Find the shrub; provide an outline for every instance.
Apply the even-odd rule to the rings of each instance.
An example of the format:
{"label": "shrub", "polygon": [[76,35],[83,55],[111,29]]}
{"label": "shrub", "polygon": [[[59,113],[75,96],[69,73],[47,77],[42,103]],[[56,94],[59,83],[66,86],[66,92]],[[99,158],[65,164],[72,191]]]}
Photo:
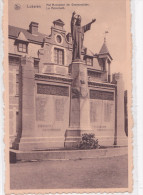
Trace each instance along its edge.
{"label": "shrub", "polygon": [[82,139],[79,144],[79,148],[82,149],[95,149],[100,147],[100,145],[98,143],[98,139],[95,139],[95,134],[89,133],[91,134],[84,133],[86,134],[82,134]]}

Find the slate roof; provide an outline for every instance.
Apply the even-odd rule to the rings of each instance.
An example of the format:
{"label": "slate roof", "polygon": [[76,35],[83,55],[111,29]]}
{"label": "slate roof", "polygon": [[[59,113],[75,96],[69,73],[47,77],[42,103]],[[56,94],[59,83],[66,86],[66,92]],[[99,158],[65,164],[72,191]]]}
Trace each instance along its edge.
{"label": "slate roof", "polygon": [[99,53],[99,54],[103,54],[108,53],[109,55],[109,51],[106,45],[106,44],[105,40]]}
{"label": "slate roof", "polygon": [[112,58],[106,44],[106,43],[105,39],[104,42],[99,52],[99,55],[106,54],[108,54],[110,56],[111,60]]}
{"label": "slate roof", "polygon": [[45,38],[46,35],[38,32],[37,32],[36,36],[35,34],[31,34],[29,31],[29,30],[24,29],[17,27],[9,25],[9,37],[17,39],[15,38],[18,38],[20,32],[22,32],[25,36],[27,40],[37,42],[42,43],[44,38]]}
{"label": "slate roof", "polygon": [[17,38],[17,40],[20,40],[28,42],[27,38],[25,36],[23,33],[24,32],[20,32]]}

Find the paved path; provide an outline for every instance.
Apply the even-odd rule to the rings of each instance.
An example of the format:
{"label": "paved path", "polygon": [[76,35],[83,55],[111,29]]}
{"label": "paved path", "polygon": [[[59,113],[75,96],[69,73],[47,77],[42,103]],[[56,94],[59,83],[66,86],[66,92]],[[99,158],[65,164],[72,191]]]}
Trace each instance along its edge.
{"label": "paved path", "polygon": [[90,159],[78,160],[52,161],[30,162],[23,162],[10,165],[10,170],[11,189],[59,189],[64,188],[62,189],[85,188],[126,188],[128,184],[128,164],[127,155],[117,157],[104,158],[96,159]]}

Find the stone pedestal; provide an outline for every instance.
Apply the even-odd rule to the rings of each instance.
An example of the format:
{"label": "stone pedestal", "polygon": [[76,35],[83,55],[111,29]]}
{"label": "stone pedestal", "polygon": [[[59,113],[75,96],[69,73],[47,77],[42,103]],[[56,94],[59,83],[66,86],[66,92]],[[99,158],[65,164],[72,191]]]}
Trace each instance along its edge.
{"label": "stone pedestal", "polygon": [[124,84],[123,77],[121,73],[115,73],[114,75],[115,79],[117,82],[117,136],[116,134],[117,138],[117,143],[115,144],[119,145],[126,146],[128,145],[128,137],[126,135],[125,130],[124,119],[125,121],[124,108]]}
{"label": "stone pedestal", "polygon": [[26,145],[24,144],[23,146],[23,141],[21,141],[25,138],[31,138],[34,136],[35,126],[35,105],[34,96],[35,92],[34,71],[34,64],[33,59],[34,58],[25,56],[26,57],[22,57],[21,62],[21,76],[20,74],[21,79],[21,83],[20,100],[20,118],[21,128],[20,126],[21,132],[21,137],[19,147],[20,150],[23,150]]}
{"label": "stone pedestal", "polygon": [[75,147],[81,139],[82,130],[84,132],[91,130],[90,121],[90,110],[89,97],[88,84],[87,67],[82,61],[76,62],[72,62],[71,69],[71,74],[73,79],[72,83],[71,92],[71,96],[70,115],[69,127],[66,131],[65,136],[65,147],[68,148]]}

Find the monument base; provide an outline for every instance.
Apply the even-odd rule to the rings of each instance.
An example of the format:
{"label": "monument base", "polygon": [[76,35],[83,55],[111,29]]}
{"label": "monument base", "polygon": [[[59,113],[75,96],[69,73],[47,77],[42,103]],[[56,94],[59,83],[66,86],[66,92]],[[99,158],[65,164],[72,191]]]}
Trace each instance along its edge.
{"label": "monument base", "polygon": [[117,145],[124,146],[128,146],[128,137],[124,136],[120,136],[120,134],[117,138]]}
{"label": "monument base", "polygon": [[55,137],[49,138],[51,137],[44,137],[40,138],[42,137],[29,138],[25,137],[20,140],[19,146],[19,150],[23,151],[42,150],[55,149],[59,149],[64,148],[64,144],[65,138],[63,137],[58,137],[60,138],[57,137],[53,138]]}
{"label": "monument base", "polygon": [[71,128],[70,128],[66,130],[65,135],[65,140],[64,147],[70,149],[74,148],[78,148],[79,143],[82,139],[82,134],[86,133],[90,134],[88,133],[94,133],[93,130],[78,128],[73,128],[75,127]]}
{"label": "monument base", "polygon": [[81,130],[77,128],[73,129],[67,129],[65,133],[65,140],[64,147],[67,148],[74,148],[78,147],[78,145],[81,140]]}

